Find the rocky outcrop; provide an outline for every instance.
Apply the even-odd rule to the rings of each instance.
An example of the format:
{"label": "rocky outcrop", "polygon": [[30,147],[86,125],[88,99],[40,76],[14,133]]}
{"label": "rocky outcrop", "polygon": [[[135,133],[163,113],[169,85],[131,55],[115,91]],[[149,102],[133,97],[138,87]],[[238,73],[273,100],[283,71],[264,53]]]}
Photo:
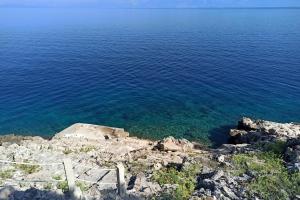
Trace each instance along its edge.
{"label": "rocky outcrop", "polygon": [[279,137],[296,138],[300,136],[300,126],[299,124],[289,123],[280,123],[263,120],[253,120],[249,118],[243,117],[241,121],[239,121],[238,125],[238,129],[247,131],[251,131],[251,130],[266,134],[273,135]]}
{"label": "rocky outcrop", "polygon": [[[86,200],[93,199],[149,199],[158,197],[162,194],[171,193],[178,188],[178,184],[158,184],[153,178],[157,172],[164,172],[171,168],[178,170],[168,177],[160,177],[164,180],[172,180],[177,178],[177,173],[184,173],[188,176],[190,167],[196,167],[197,171],[192,177],[188,177],[189,182],[195,181],[196,186],[193,190],[190,199],[249,199],[245,185],[255,179],[255,173],[248,171],[238,175],[231,173],[234,164],[231,158],[237,154],[243,154],[256,153],[273,141],[284,141],[284,160],[289,170],[293,171],[300,171],[300,154],[299,125],[292,123],[283,124],[260,120],[253,120],[249,118],[243,118],[236,129],[232,129],[229,134],[234,142],[233,144],[225,144],[217,149],[204,148],[199,144],[183,139],[177,139],[170,137],[157,141],[153,141],[131,137],[124,129],[80,123],[73,125],[57,134],[52,139],[46,139],[39,137],[8,136],[0,137],[0,160],[35,163],[62,163],[63,159],[70,158],[74,169],[75,175],[78,180],[87,180],[91,182],[101,182],[116,183],[116,171],[109,172],[97,170],[103,168],[115,168],[116,164],[122,162],[126,169],[125,179],[127,195],[122,198],[118,197],[115,185],[80,183]],[[40,180],[65,181],[63,165],[25,167],[19,164],[0,163],[0,178],[5,179],[0,181],[5,187],[0,187],[0,198],[13,200],[25,198],[30,199],[70,199],[64,192],[65,188],[55,183],[48,184],[37,182]],[[35,183],[26,182],[21,184],[15,180],[35,180]],[[255,193],[250,199],[258,199]]]}
{"label": "rocky outcrop", "polygon": [[[162,189],[158,184],[151,181],[149,176],[145,173],[144,169],[150,169],[150,175],[154,170],[158,170],[169,165],[181,165],[190,152],[198,153],[200,150],[193,149],[193,145],[188,141],[183,139],[177,140],[171,137],[157,142],[130,137],[128,133],[124,129],[79,123],[71,126],[60,132],[50,139],[44,139],[40,137],[22,137],[13,135],[0,137],[1,144],[0,149],[0,160],[19,162],[48,164],[55,163],[62,163],[65,158],[70,158],[74,167],[74,172],[77,178],[93,182],[97,182],[100,178],[102,182],[116,183],[116,170],[106,174],[106,171],[96,170],[103,168],[115,168],[116,164],[120,162],[124,164],[127,171],[125,179],[127,183],[134,179],[132,188],[128,187],[129,199],[136,199],[135,197],[145,198],[158,192]],[[62,182],[65,178],[63,165],[43,166],[34,166],[33,170],[29,173],[21,165],[0,163],[0,176],[4,175],[7,178],[1,182],[5,185],[13,185],[13,188],[0,188],[0,195],[10,195],[12,199],[18,199],[20,195],[37,194],[31,199],[44,199],[45,196],[52,200],[51,194],[58,194],[55,199],[68,199],[68,197],[63,195],[63,189],[56,184],[51,183],[58,177]],[[102,199],[106,194],[110,198],[117,199],[116,185],[94,185],[86,183],[81,183],[91,188],[84,192],[86,199]],[[32,182],[28,182],[20,184],[15,180],[47,180],[52,184],[46,185],[44,183]],[[45,191],[44,187],[49,187],[53,193]],[[33,186],[36,190],[30,190]],[[111,191],[105,194],[106,191]]]}
{"label": "rocky outcrop", "polygon": [[[277,141],[285,142],[284,158],[290,171],[300,171],[300,125],[293,123],[280,123],[262,120],[253,120],[249,118],[243,117],[238,123],[237,129],[230,130],[230,135],[235,144],[243,144],[247,145],[241,150],[245,152],[258,151],[257,147],[250,144],[256,144],[260,141],[262,146]],[[226,147],[230,147],[232,151],[238,145],[229,145]],[[223,145],[223,148],[227,145]]]}
{"label": "rocky outcrop", "polygon": [[160,141],[159,141],[155,147],[157,149],[163,151],[189,151],[193,150],[194,146],[192,143],[185,139],[176,139],[173,137],[168,137],[164,139]]}
{"label": "rocky outcrop", "polygon": [[[203,170],[201,174],[199,176],[197,182],[198,182],[197,189],[193,195],[201,198],[205,198],[210,197],[213,199],[236,199],[234,200],[242,199],[246,198],[246,195],[245,190],[241,184],[240,185],[241,181],[240,177],[234,177],[227,173],[221,170],[211,171],[208,172]],[[251,178],[247,175],[242,182],[248,181]]]}
{"label": "rocky outcrop", "polygon": [[299,124],[289,123],[280,123],[262,120],[253,120],[249,118],[243,117],[238,123],[237,129],[231,129],[229,134],[232,138],[233,143],[254,143],[259,141],[272,140],[280,140],[278,139],[285,140],[300,137],[300,126]]}

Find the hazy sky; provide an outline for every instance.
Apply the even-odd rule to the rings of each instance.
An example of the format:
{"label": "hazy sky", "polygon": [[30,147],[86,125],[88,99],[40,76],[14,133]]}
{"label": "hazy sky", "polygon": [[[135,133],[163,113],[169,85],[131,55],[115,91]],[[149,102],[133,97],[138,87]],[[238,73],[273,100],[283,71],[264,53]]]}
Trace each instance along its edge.
{"label": "hazy sky", "polygon": [[300,0],[0,0],[0,6],[5,7],[82,7],[91,7],[114,8],[176,8],[193,7],[191,8],[200,7],[291,7],[300,6]]}

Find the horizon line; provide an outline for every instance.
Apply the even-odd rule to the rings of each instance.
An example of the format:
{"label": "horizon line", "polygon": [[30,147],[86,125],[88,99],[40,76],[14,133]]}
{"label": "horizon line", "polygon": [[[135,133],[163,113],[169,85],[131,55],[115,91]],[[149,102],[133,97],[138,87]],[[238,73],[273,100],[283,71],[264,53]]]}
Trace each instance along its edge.
{"label": "horizon line", "polygon": [[246,7],[234,7],[236,6],[224,7],[122,7],[118,8],[110,7],[102,7],[82,6],[81,7],[77,6],[0,6],[0,10],[2,8],[46,8],[57,9],[61,8],[78,9],[99,9],[106,10],[104,9],[115,10],[120,10],[124,9],[129,10],[137,10],[142,9],[140,10],[153,9],[174,9],[178,10],[183,9],[227,9],[300,9],[300,6],[284,6],[286,7],[280,6],[276,7],[276,6],[271,7],[265,6],[261,7],[257,6],[258,7],[253,6],[249,7],[245,6]]}

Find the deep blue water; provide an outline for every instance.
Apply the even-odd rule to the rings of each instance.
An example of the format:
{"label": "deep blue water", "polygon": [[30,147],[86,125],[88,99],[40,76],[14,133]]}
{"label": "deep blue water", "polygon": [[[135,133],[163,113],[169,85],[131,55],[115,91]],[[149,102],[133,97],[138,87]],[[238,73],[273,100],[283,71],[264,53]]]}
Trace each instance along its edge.
{"label": "deep blue water", "polygon": [[219,141],[224,139],[224,127],[235,124],[241,116],[247,116],[285,122],[300,120],[300,9],[166,9],[123,10],[71,9],[2,9],[0,11],[0,134],[14,133],[49,136],[76,122],[84,122],[125,128],[133,135],[151,138],[159,138],[169,135],[196,140],[204,140],[211,139]]}

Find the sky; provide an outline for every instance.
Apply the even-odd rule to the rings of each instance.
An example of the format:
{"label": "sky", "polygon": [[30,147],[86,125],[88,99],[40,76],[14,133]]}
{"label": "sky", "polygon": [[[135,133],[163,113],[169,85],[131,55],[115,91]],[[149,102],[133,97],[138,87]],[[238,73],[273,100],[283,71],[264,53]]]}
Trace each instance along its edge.
{"label": "sky", "polygon": [[88,7],[111,8],[188,8],[211,7],[300,7],[300,0],[0,0],[0,7]]}

